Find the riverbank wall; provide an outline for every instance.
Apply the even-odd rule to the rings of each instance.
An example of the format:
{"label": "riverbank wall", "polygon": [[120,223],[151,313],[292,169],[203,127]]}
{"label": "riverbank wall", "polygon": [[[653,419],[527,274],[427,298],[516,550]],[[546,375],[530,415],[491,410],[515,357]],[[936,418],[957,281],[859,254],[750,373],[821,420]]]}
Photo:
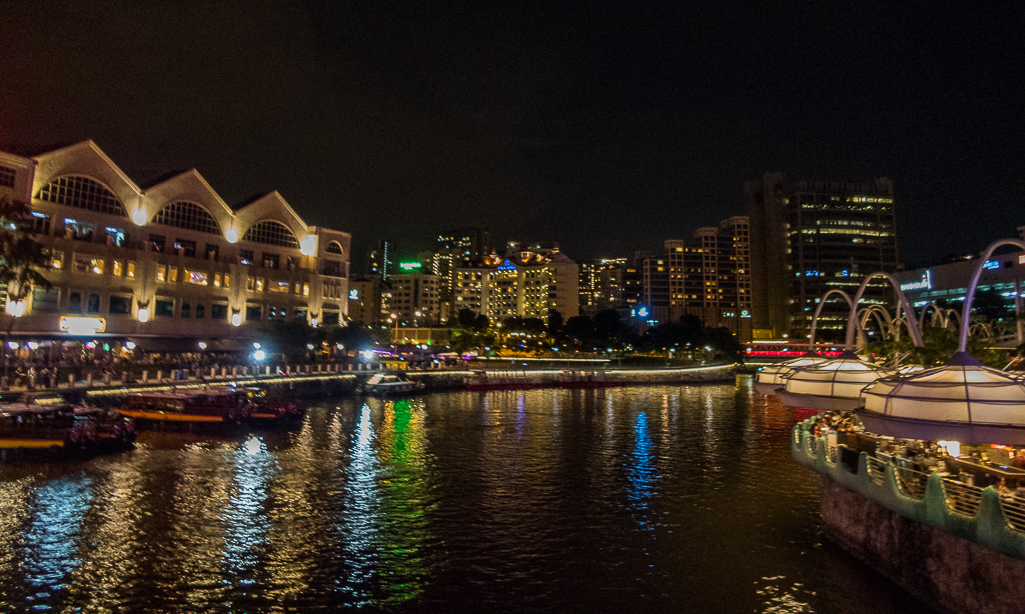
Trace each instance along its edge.
{"label": "riverbank wall", "polygon": [[951,504],[965,506],[967,493],[952,488],[936,474],[930,475],[921,489],[909,490],[893,466],[842,446],[828,446],[825,438],[814,438],[809,431],[811,420],[795,426],[792,441],[793,458],[822,474],[822,496],[821,511],[828,538],[927,604],[941,612],[1006,614],[1025,612],[1025,533],[1011,525],[1003,509],[1004,503],[993,488],[981,489],[972,515],[953,510]]}
{"label": "riverbank wall", "polygon": [[[126,395],[148,390],[191,389],[215,385],[258,386],[290,391],[298,396],[313,398],[357,394],[362,384],[380,371],[343,372],[317,373],[276,374],[248,377],[216,377],[179,380],[165,379],[144,384],[104,386],[101,382],[89,387],[59,388],[51,391],[75,400],[86,398],[93,402],[113,404]],[[734,365],[712,365],[690,368],[606,370],[605,374],[608,379],[623,385],[660,385],[716,383],[735,380]],[[408,379],[424,383],[426,391],[465,390],[467,379],[475,374],[467,370],[429,370],[418,371],[383,372],[387,374],[401,374]],[[528,370],[523,372],[539,380],[541,387],[558,387],[567,373],[562,370]],[[500,370],[493,375],[508,375],[510,370]],[[586,374],[588,371],[577,371],[573,374]]]}

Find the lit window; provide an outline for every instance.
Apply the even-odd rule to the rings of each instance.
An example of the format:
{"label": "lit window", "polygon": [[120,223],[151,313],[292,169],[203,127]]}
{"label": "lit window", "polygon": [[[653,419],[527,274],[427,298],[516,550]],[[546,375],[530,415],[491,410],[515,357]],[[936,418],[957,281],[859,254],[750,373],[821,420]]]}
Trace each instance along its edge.
{"label": "lit window", "polygon": [[255,278],[251,277],[248,277],[246,282],[247,290],[252,291],[254,291],[255,287]]}
{"label": "lit window", "polygon": [[158,282],[165,282],[167,278],[167,267],[164,265],[160,265],[157,267],[156,280]]}
{"label": "lit window", "polygon": [[15,181],[16,173],[15,169],[4,166],[0,166],[0,186],[13,188],[15,185]]}
{"label": "lit window", "polygon": [[123,275],[123,262],[119,260],[114,260],[113,265],[112,272],[114,276],[119,276],[119,277]]}
{"label": "lit window", "polygon": [[310,293],[310,289],[309,284],[303,284],[303,296],[307,296],[308,297]]}
{"label": "lit window", "polygon": [[104,260],[89,258],[85,256],[76,256],[74,263],[74,270],[78,272],[96,274],[102,274],[104,271]]}
{"label": "lit window", "polygon": [[224,287],[226,288],[230,288],[230,275],[225,273],[224,278]]}
{"label": "lit window", "polygon": [[63,252],[59,251],[52,252],[51,267],[54,269],[63,269]]}
{"label": "lit window", "polygon": [[295,294],[299,296],[302,292],[302,285],[297,283],[295,286]]}
{"label": "lit window", "polygon": [[265,282],[263,278],[257,278],[255,284],[255,290],[258,292],[263,292],[264,290]]}
{"label": "lit window", "polygon": [[64,218],[65,228],[65,238],[72,240],[90,242],[92,241],[94,232],[94,225],[87,222],[83,222],[69,218]]}
{"label": "lit window", "polygon": [[[203,286],[208,285],[208,275],[206,272],[185,270],[185,281],[188,283]],[[215,281],[215,285],[219,285],[219,280]],[[215,277],[219,278],[219,275]]]}
{"label": "lit window", "polygon": [[168,281],[171,283],[176,283],[178,274],[178,267],[170,267],[168,271]]}
{"label": "lit window", "polygon": [[328,243],[325,253],[342,255],[343,251],[339,242],[332,241]]}
{"label": "lit window", "polygon": [[221,274],[217,273],[216,272],[213,276],[213,286],[218,288],[221,287]]}
{"label": "lit window", "polygon": [[125,278],[135,278],[135,262],[129,261],[126,266],[126,271]]}

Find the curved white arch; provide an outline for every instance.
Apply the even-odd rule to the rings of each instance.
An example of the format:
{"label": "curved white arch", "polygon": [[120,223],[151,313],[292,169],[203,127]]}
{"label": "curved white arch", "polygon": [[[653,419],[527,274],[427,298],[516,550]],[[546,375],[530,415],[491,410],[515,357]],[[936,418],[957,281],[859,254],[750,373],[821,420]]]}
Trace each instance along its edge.
{"label": "curved white arch", "polygon": [[881,333],[885,336],[895,334],[899,336],[899,333],[893,324],[901,318],[893,319],[885,308],[880,305],[873,304],[863,308],[860,312],[859,326],[863,332],[870,317],[874,317],[880,329]]}
{"label": "curved white arch", "polygon": [[854,304],[850,296],[842,290],[838,289],[830,289],[821,297],[812,319],[809,340],[809,350],[814,351],[815,338],[817,326],[817,322],[824,305],[830,296],[835,294],[843,297],[852,309]]}
{"label": "curved white arch", "polygon": [[[857,323],[857,305],[860,301],[869,282],[876,278],[885,278],[890,282],[898,296],[899,304],[899,309],[903,309],[904,314],[915,314],[906,297],[900,289],[899,284],[893,276],[884,272],[875,272],[865,277],[853,299],[854,304],[851,310],[848,322],[847,336],[845,342],[848,349],[853,349],[854,335]],[[921,334],[913,315],[905,320],[915,346],[922,347],[923,345]]]}
{"label": "curved white arch", "polygon": [[996,249],[1005,245],[1013,245],[1025,250],[1025,241],[1017,239],[1000,239],[990,244],[981,254],[969,284],[961,315],[959,347],[959,352],[965,352],[970,328],[970,318],[972,302],[986,261],[990,258]]}

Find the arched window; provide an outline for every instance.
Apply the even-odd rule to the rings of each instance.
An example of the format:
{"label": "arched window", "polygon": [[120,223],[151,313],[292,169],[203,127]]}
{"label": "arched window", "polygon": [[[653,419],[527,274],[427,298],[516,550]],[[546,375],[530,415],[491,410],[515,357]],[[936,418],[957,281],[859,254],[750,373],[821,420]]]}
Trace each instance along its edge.
{"label": "arched window", "polygon": [[279,222],[272,220],[264,220],[253,225],[246,233],[242,240],[290,248],[299,248],[300,246],[294,235],[287,226]]}
{"label": "arched window", "polygon": [[220,230],[216,222],[206,209],[194,203],[182,201],[178,201],[170,204],[161,209],[154,219],[154,223],[183,228],[191,230],[213,234],[220,234]]}
{"label": "arched window", "polygon": [[107,188],[94,180],[87,177],[75,175],[68,175],[56,179],[41,189],[35,196],[40,200],[123,217],[128,217],[125,209],[116,196]]}
{"label": "arched window", "polygon": [[341,244],[335,241],[328,242],[326,249],[326,253],[342,255],[343,251]]}

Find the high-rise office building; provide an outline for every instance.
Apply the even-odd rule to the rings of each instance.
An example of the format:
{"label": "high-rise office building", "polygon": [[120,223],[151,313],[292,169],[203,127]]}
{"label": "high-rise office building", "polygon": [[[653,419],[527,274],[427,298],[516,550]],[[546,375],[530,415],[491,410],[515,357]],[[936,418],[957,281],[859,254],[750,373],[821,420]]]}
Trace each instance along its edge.
{"label": "high-rise office building", "polygon": [[627,258],[601,258],[579,265],[580,274],[579,279],[579,297],[580,313],[593,317],[597,312],[608,309],[617,309],[622,307],[623,295],[623,271],[627,263]]}
{"label": "high-rise office building", "polygon": [[[754,338],[806,337],[819,298],[829,289],[855,290],[865,275],[878,271],[894,272],[898,261],[892,180],[879,178],[871,182],[842,182],[799,180],[776,172],[765,174],[761,181],[746,183],[745,198],[751,226],[751,252]],[[839,336],[846,324],[848,307],[832,301],[824,308],[818,328],[828,336]],[[866,302],[889,303],[892,293],[884,280],[869,285],[864,298]]]}
{"label": "high-rise office building", "polygon": [[550,311],[558,311],[564,320],[579,314],[578,265],[556,249],[537,251],[524,248],[503,257],[491,256],[457,269],[453,305],[453,317],[462,309],[468,309],[487,316],[494,321],[517,316],[540,319],[546,322]]}
{"label": "high-rise office building", "polygon": [[441,289],[442,299],[446,300],[453,297],[456,277],[456,270],[469,263],[479,263],[490,251],[490,239],[488,230],[481,228],[465,228],[438,234],[435,250],[429,264],[430,272],[441,279]]}
{"label": "high-rise office building", "polygon": [[394,263],[394,243],[389,241],[381,241],[376,248],[369,253],[368,262],[368,274],[378,276],[384,282],[388,283]]}

